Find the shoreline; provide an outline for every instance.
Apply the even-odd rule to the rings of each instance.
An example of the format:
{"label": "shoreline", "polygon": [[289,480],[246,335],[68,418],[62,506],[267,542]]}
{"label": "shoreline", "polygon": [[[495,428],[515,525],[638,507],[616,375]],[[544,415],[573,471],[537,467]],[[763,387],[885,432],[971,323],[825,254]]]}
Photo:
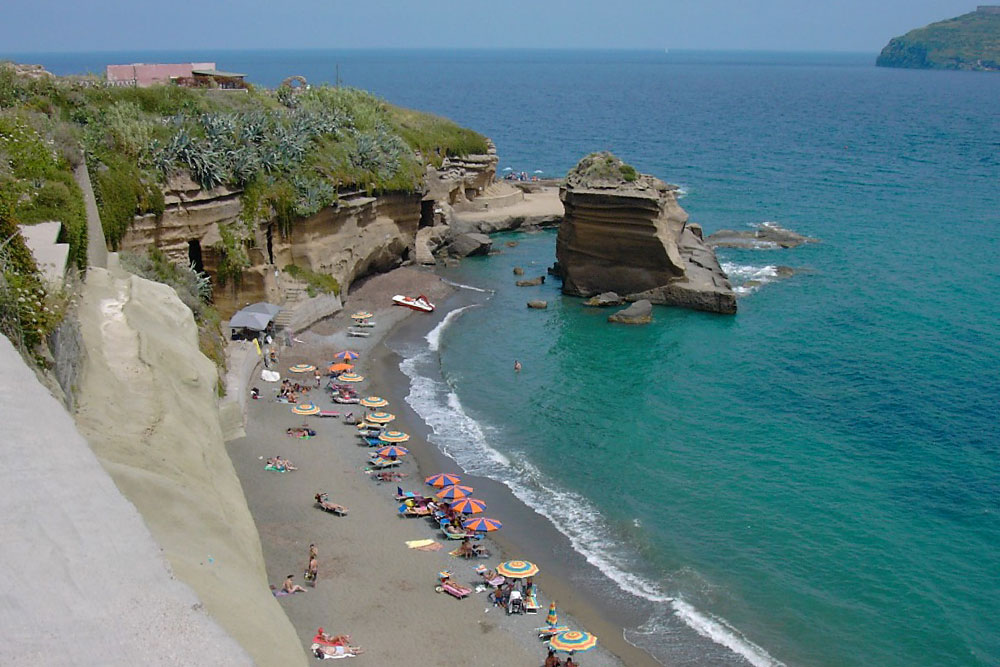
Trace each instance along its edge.
{"label": "shoreline", "polygon": [[[488,540],[492,558],[463,561],[447,554],[457,544],[443,542],[441,551],[428,553],[406,549],[404,541],[439,536],[426,520],[398,518],[392,496],[396,484],[377,484],[361,471],[368,451],[359,445],[354,429],[338,419],[302,418],[290,413],[290,406],[271,401],[276,386],[254,380],[264,400],[249,402],[246,436],[226,443],[261,537],[269,581],[278,585],[287,573],[296,574],[299,583],[308,545],[315,542],[320,550],[320,576],[315,590],[278,599],[307,650],[316,627],[348,634],[382,665],[394,661],[413,662],[414,649],[434,664],[480,664],[511,665],[542,664],[546,649],[533,629],[543,625],[551,594],[558,593],[560,622],[595,632],[602,644],[578,657],[586,665],[623,665],[612,648],[621,640],[595,618],[582,625],[569,619],[568,609],[578,607],[555,576],[546,576],[547,559],[537,558],[542,571],[538,578],[542,608],[537,615],[507,616],[478,591],[462,602],[434,592],[435,575],[444,568],[454,571],[456,581],[470,586],[476,583],[475,565],[495,566],[512,546],[504,539]],[[443,458],[436,446],[423,440],[429,429],[404,401],[410,381],[398,371],[398,358],[384,343],[402,324],[417,321],[408,310],[364,302],[364,284],[348,309],[295,338],[295,346],[283,349],[278,368],[284,372],[292,363],[324,361],[339,349],[364,348],[357,370],[368,375],[358,392],[387,395],[398,426],[411,434],[412,454],[401,468],[409,475],[400,485],[407,490],[424,492],[423,475]],[[378,325],[369,339],[346,339],[339,326],[356,307],[374,311]],[[310,499],[320,489],[352,511],[347,517],[332,517],[316,509]],[[285,474],[264,472],[262,459],[277,454],[290,458],[300,470]],[[304,423],[317,430],[317,437],[305,441],[286,437],[280,429]],[[386,614],[395,609],[419,612],[395,624],[391,638],[384,631]],[[324,409],[332,409],[326,392],[306,395]],[[435,273],[420,271],[441,290],[452,291]],[[359,412],[357,405],[332,406],[341,413]],[[492,502],[495,490],[480,494],[476,494]],[[424,290],[440,302],[447,295]],[[659,664],[648,661],[627,660],[628,664]]]}
{"label": "shoreline", "polygon": [[[379,379],[379,386],[389,387],[382,395],[390,400],[396,414],[405,411],[407,423],[420,425],[411,431],[423,445],[412,450],[421,472],[455,471],[476,488],[475,496],[487,501],[491,509],[486,514],[504,520],[504,528],[486,537],[506,556],[524,558],[538,564],[542,570],[536,580],[546,601],[557,600],[561,624],[564,615],[574,619],[573,629],[584,629],[598,636],[600,644],[611,656],[625,664],[643,667],[663,667],[663,663],[625,638],[626,624],[631,620],[640,625],[649,615],[638,617],[620,608],[610,609],[607,598],[600,598],[595,590],[581,589],[573,579],[589,582],[596,578],[607,579],[607,586],[617,586],[571,546],[568,538],[556,529],[550,521],[520,499],[503,483],[492,479],[463,472],[455,462],[428,439],[433,431],[404,399],[410,390],[410,380],[399,367],[403,357],[388,344],[421,340],[450,313],[462,307],[480,303],[460,298],[461,288],[456,288],[452,296],[439,306],[433,319],[407,317],[398,322],[382,341],[368,371],[371,377]],[[581,659],[592,665],[596,654],[590,652],[581,654]],[[631,596],[616,588],[615,593]],[[495,515],[492,508],[501,508]]]}

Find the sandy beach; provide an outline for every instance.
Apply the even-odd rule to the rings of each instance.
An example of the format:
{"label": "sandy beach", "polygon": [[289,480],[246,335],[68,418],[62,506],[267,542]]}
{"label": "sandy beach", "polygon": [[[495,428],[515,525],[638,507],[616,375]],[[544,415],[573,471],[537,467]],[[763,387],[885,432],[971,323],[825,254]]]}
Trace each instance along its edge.
{"label": "sandy beach", "polygon": [[[249,404],[245,437],[226,444],[261,537],[269,581],[278,587],[289,573],[309,591],[279,599],[307,651],[317,628],[352,635],[352,643],[366,649],[360,658],[376,664],[449,665],[541,665],[547,652],[534,629],[543,625],[549,602],[546,589],[561,590],[560,582],[545,578],[545,562],[539,562],[540,613],[510,616],[491,604],[484,589],[463,600],[435,592],[437,572],[449,569],[457,582],[475,589],[480,582],[475,566],[495,567],[502,559],[520,555],[502,553],[501,542],[484,540],[492,558],[464,560],[448,554],[459,543],[446,541],[426,519],[399,517],[394,497],[397,483],[378,483],[365,471],[369,450],[361,444],[355,429],[338,418],[301,417],[292,413],[289,405],[273,401],[278,385],[255,381],[262,398]],[[440,303],[453,289],[429,271],[406,268],[372,278],[355,288],[342,313],[295,337],[292,347],[282,349],[279,364],[283,377],[296,378],[286,370],[295,363],[327,363],[338,350],[350,349],[361,353],[355,371],[367,376],[358,393],[383,395],[392,402],[388,409],[398,416],[393,426],[414,435],[406,445],[413,453],[398,470],[407,475],[398,485],[415,493],[430,492],[422,478],[438,470],[419,470],[418,465],[439,465],[442,458],[423,438],[426,429],[402,401],[407,386],[379,386],[388,381],[391,352],[383,346],[384,337],[412,311],[384,306],[394,292],[423,293]],[[348,338],[345,333],[350,313],[360,309],[373,311],[376,324],[369,338]],[[323,410],[360,413],[358,405],[333,405],[328,391],[312,389],[303,400],[314,400]],[[624,664],[603,646],[576,657],[584,666]],[[315,589],[302,580],[311,542],[319,549],[319,576]],[[314,504],[313,495],[324,490],[332,501],[350,508],[345,518],[323,512]],[[264,471],[265,459],[277,455],[290,459],[299,470],[285,473]],[[312,439],[286,436],[285,428],[304,424],[318,432]],[[443,546],[437,552],[407,548],[406,541],[432,539]],[[577,629],[606,632],[611,628],[580,627],[560,606],[560,622]],[[299,380],[312,384],[312,374]],[[627,664],[644,663],[639,657]]]}

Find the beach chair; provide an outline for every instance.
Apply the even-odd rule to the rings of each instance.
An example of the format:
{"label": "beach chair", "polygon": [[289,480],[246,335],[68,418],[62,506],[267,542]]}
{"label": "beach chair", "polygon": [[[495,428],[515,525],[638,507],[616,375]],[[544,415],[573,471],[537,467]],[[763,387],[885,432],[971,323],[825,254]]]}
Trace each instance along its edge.
{"label": "beach chair", "polygon": [[373,469],[378,470],[386,469],[400,465],[401,465],[402,461],[401,459],[392,460],[377,458],[369,461],[369,463]]}
{"label": "beach chair", "polygon": [[482,578],[484,583],[488,586],[493,588],[497,588],[505,583],[505,577],[495,572],[493,578],[487,579],[486,575],[490,572],[485,566],[481,565],[476,567],[476,571]]}
{"label": "beach chair", "polygon": [[336,411],[321,410],[316,416],[323,418],[339,417],[340,413]]}
{"label": "beach chair", "polygon": [[361,337],[366,338],[370,336],[370,332],[361,331],[352,329],[348,329],[347,334],[352,337]]}
{"label": "beach chair", "polygon": [[539,639],[547,640],[559,633],[570,630],[569,626],[561,625],[559,626],[548,626],[537,628],[536,629]]}
{"label": "beach chair", "polygon": [[469,596],[473,592],[471,588],[464,587],[449,580],[441,582],[441,584],[434,589],[438,592],[444,592],[449,594],[458,599],[463,599]]}
{"label": "beach chair", "polygon": [[534,583],[533,583],[525,596],[523,603],[524,611],[527,614],[537,614],[539,611],[539,605],[537,600],[537,596]]}

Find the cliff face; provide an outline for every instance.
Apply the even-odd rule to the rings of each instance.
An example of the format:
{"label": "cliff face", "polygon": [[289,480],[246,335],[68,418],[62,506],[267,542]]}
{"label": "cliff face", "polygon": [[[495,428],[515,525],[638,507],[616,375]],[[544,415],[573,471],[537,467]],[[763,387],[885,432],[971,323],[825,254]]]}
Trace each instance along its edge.
{"label": "cliff face", "polygon": [[648,175],[640,175],[609,153],[590,155],[570,172],[559,194],[566,212],[557,237],[556,253],[565,294],[591,296],[612,290],[631,300],[645,298],[656,304],[673,305],[726,313],[736,313],[735,296],[713,253],[702,241],[699,228],[687,226],[688,216],[676,201],[676,188]]}
{"label": "cliff face", "polygon": [[[252,265],[245,270],[241,283],[217,289],[213,300],[224,316],[249,302],[264,300],[282,304],[288,279],[280,270],[290,264],[335,277],[344,289],[363,275],[391,269],[413,256],[418,227],[447,222],[452,205],[461,205],[479,196],[495,179],[497,160],[494,150],[488,154],[446,159],[440,169],[427,168],[424,193],[387,193],[372,197],[362,193],[345,194],[336,204],[295,222],[287,235],[281,233],[273,222],[265,221],[255,230],[253,247],[247,251]],[[204,191],[187,176],[172,177],[164,189],[165,211],[159,219],[152,215],[137,216],[120,244],[122,250],[141,252],[152,245],[160,249],[174,262],[199,261],[212,278],[221,258],[214,246],[222,240],[218,226],[238,222],[242,210],[241,191],[222,187]]]}
{"label": "cliff face", "polygon": [[876,65],[884,67],[931,69],[949,69],[991,71],[1000,71],[1000,7],[983,6],[976,11],[955,18],[937,22],[892,39],[877,57]]}
{"label": "cliff face", "polygon": [[261,546],[239,482],[225,448],[216,403],[217,372],[213,363],[199,352],[194,317],[171,288],[118,270],[90,269],[79,309],[81,333],[88,353],[79,386],[78,428],[122,493],[140,511],[176,575],[197,593],[207,611],[261,664],[305,664],[296,633],[268,589]]}

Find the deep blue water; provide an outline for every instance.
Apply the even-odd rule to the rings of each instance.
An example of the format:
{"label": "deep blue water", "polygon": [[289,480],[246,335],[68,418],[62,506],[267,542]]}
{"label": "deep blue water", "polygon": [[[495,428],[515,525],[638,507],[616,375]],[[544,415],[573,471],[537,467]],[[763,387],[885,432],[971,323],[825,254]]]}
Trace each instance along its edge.
{"label": "deep blue water", "polygon": [[[447,385],[421,381],[414,361],[414,403],[437,428],[439,442],[468,468],[512,482],[524,500],[539,506],[621,587],[655,603],[657,613],[629,638],[670,660],[690,660],[689,648],[709,634],[752,661],[813,665],[1000,665],[1000,345],[1000,114],[1000,75],[876,69],[873,55],[722,54],[618,52],[234,52],[184,55],[183,59],[216,59],[220,68],[247,72],[252,80],[270,85],[291,74],[332,81],[337,63],[344,83],[370,89],[396,103],[439,112],[494,138],[505,166],[559,176],[590,150],[611,149],[640,169],[685,187],[684,208],[709,231],[771,221],[823,240],[794,250],[720,251],[737,284],[780,264],[808,270],[744,295],[735,318],[658,308],[652,326],[616,328],[550,283],[540,288],[514,288],[512,266],[539,273],[554,260],[554,234],[517,235],[518,247],[442,272],[453,281],[497,290],[433,337]],[[99,69],[109,62],[182,58],[179,54],[21,56],[61,72]],[[528,311],[523,302],[538,295],[549,300],[549,311]],[[520,375],[510,371],[515,357],[525,365]]]}

